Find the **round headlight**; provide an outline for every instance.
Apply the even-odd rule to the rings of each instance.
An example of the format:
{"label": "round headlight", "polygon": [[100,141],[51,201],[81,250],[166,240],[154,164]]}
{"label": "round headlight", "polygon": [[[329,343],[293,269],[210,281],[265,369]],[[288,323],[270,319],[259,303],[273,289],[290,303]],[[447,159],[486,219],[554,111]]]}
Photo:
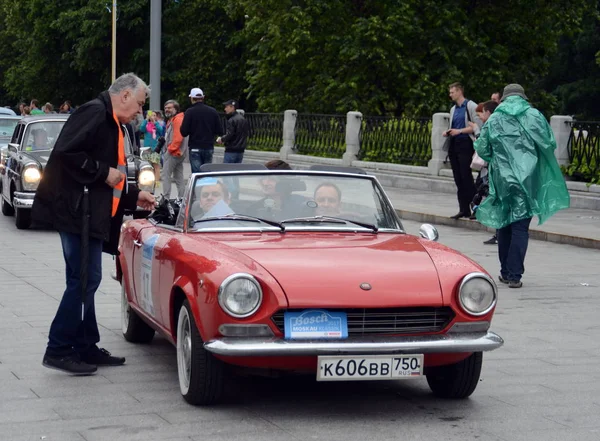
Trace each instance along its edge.
{"label": "round headlight", "polygon": [[28,191],[32,191],[36,190],[38,185],[41,178],[41,174],[38,168],[34,166],[26,167],[23,173],[23,185],[24,189]]}
{"label": "round headlight", "polygon": [[497,289],[495,283],[490,277],[483,273],[471,273],[466,276],[461,283],[459,290],[459,300],[462,307],[466,312],[472,315],[479,316],[487,314],[495,305],[497,300]]}
{"label": "round headlight", "polygon": [[245,318],[255,313],[261,305],[262,299],[262,291],[258,282],[254,277],[248,274],[239,273],[231,275],[224,280],[219,289],[218,297],[220,306],[230,315],[237,318]]}
{"label": "round headlight", "polygon": [[138,181],[139,185],[144,186],[154,185],[155,179],[154,169],[147,168],[140,171],[138,178]]}

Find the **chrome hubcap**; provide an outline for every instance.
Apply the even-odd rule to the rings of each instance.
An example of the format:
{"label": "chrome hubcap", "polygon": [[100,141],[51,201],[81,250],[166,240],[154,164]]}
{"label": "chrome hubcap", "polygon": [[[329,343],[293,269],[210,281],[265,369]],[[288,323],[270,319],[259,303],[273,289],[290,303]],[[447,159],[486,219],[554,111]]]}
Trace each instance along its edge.
{"label": "chrome hubcap", "polygon": [[179,378],[180,386],[182,393],[186,394],[189,388],[191,373],[192,347],[191,327],[188,312],[184,307],[180,310],[177,338],[177,354]]}

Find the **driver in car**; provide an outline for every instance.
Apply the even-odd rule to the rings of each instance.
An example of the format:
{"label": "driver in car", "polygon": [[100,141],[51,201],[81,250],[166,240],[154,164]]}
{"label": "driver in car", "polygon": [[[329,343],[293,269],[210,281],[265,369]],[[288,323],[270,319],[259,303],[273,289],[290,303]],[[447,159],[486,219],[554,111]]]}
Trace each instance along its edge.
{"label": "driver in car", "polygon": [[314,199],[317,204],[316,210],[315,211],[316,215],[325,216],[339,216],[341,209],[341,190],[333,183],[326,182],[319,185],[316,189],[314,195]]}
{"label": "driver in car", "polygon": [[[33,143],[26,146],[26,151],[44,150],[48,148],[48,138],[46,130],[41,128],[37,129],[32,129]],[[32,137],[29,137],[30,142],[31,141]]]}
{"label": "driver in car", "polygon": [[228,189],[224,183],[214,178],[201,178],[196,185],[195,194],[195,201],[192,205],[190,211],[193,220],[217,216],[221,216],[234,213],[229,206],[230,200],[230,194]]}

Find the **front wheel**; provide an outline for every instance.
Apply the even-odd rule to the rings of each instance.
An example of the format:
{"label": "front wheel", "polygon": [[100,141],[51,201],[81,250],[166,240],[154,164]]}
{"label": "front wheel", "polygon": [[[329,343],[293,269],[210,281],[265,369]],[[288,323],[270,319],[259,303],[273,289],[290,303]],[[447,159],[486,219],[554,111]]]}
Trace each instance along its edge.
{"label": "front wheel", "polygon": [[0,195],[1,203],[1,210],[3,215],[6,216],[12,216],[14,213],[14,208],[1,196]]}
{"label": "front wheel", "polygon": [[198,330],[188,301],[185,300],[179,312],[177,327],[177,356],[178,374],[181,394],[188,403],[196,405],[207,405],[217,402],[222,394],[224,382],[224,367],[222,362],[204,349],[203,342]]}
{"label": "front wheel", "polygon": [[480,377],[482,362],[482,352],[476,352],[467,358],[459,362],[454,364],[429,368],[426,374],[427,381],[434,395],[444,398],[461,399],[469,397],[474,392]]}
{"label": "front wheel", "polygon": [[127,341],[137,343],[148,343],[154,338],[155,330],[148,325],[140,318],[136,312],[131,309],[128,302],[127,295],[125,291],[125,282],[122,282],[121,297],[121,320],[123,336]]}
{"label": "front wheel", "polygon": [[15,208],[15,222],[17,229],[28,229],[31,224],[31,209]]}

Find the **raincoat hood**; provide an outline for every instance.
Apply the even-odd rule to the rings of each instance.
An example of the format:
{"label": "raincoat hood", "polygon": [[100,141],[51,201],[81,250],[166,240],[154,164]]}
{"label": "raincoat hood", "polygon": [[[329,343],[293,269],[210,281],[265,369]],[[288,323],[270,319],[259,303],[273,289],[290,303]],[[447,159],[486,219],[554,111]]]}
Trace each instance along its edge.
{"label": "raincoat hood", "polygon": [[477,218],[482,224],[494,228],[502,228],[514,222],[538,215],[540,225],[559,210],[569,208],[570,198],[561,170],[554,155],[556,144],[552,130],[544,116],[524,99],[518,96],[513,96],[507,98],[499,105],[483,127],[479,139],[475,142],[474,147],[480,157],[489,162],[489,195],[479,207],[476,213]]}

